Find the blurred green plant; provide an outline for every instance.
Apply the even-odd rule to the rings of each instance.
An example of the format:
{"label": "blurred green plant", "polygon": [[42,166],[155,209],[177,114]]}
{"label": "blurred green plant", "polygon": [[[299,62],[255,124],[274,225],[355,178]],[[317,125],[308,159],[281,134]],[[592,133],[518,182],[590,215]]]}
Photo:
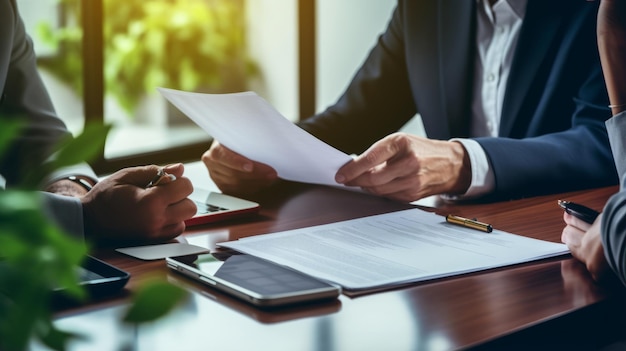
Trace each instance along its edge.
{"label": "blurred green plant", "polygon": [[[80,336],[74,333],[57,329],[54,325],[51,302],[53,290],[62,287],[67,295],[78,300],[86,299],[86,292],[78,283],[76,269],[87,253],[87,245],[67,235],[42,214],[40,192],[34,190],[49,170],[90,160],[104,144],[110,126],[99,126],[89,125],[77,138],[69,138],[61,143],[55,161],[48,166],[36,169],[23,184],[14,190],[0,190],[0,350],[26,350],[31,340],[38,340],[54,350],[65,350],[68,341]],[[137,324],[157,319],[165,315],[186,296],[186,291],[163,281],[154,281],[138,289],[124,318],[124,322]],[[20,124],[2,122],[0,130],[0,156],[6,151],[8,146],[20,128]]]}
{"label": "blurred green plant", "polygon": [[[258,74],[258,69],[246,52],[243,0],[146,0],[138,1],[116,0],[103,0],[104,66],[105,87],[107,92],[116,98],[122,107],[131,112],[143,96],[154,93],[156,87],[160,86],[189,91],[218,92],[229,92],[245,90],[247,78]],[[72,19],[67,25],[55,31],[49,23],[41,23],[38,28],[38,36],[44,41],[61,53],[41,61],[40,65],[74,88],[78,92],[82,92],[81,65],[81,50],[82,30],[80,26],[80,0],[60,0],[67,18]]]}

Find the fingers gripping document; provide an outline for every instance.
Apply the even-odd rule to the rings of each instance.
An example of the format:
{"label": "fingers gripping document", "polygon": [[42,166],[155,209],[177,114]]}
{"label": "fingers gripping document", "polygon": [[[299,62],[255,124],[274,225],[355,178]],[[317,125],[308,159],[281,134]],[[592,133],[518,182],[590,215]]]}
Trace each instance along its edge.
{"label": "fingers gripping document", "polygon": [[281,179],[309,183],[337,186],[334,177],[339,168],[352,159],[350,156],[332,147],[303,130],[285,118],[266,101],[253,92],[226,94],[207,94],[186,92],[158,87],[159,92],[182,112],[223,145],[236,152],[250,159],[267,164],[274,168]]}

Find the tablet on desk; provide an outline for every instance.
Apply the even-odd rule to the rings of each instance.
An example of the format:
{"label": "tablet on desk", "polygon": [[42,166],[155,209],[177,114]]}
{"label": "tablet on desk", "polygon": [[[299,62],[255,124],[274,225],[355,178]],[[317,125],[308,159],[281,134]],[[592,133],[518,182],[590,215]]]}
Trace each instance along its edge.
{"label": "tablet on desk", "polygon": [[[76,267],[78,278],[78,284],[84,287],[90,298],[98,298],[114,294],[120,291],[126,284],[130,278],[129,273],[96,258],[91,256],[86,256],[79,266]],[[70,297],[65,295],[63,288],[58,288],[53,291],[53,297],[57,302],[66,301],[71,301]]]}
{"label": "tablet on desk", "polygon": [[191,218],[185,221],[186,226],[190,226],[208,223],[235,217],[257,213],[260,208],[259,204],[254,202],[236,197],[199,188],[196,188],[189,197],[196,203],[197,209],[197,213]]}
{"label": "tablet on desk", "polygon": [[226,293],[259,307],[273,307],[327,301],[336,299],[342,291],[340,287],[284,266],[279,265],[253,256],[230,251],[172,257],[166,257],[167,267],[176,272],[187,276],[201,283]]}

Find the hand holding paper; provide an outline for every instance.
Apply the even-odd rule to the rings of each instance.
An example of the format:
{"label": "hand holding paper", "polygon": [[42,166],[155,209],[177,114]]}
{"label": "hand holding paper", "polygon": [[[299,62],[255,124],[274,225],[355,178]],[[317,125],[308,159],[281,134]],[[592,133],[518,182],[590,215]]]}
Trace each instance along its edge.
{"label": "hand holding paper", "polygon": [[284,117],[262,98],[252,92],[228,94],[207,94],[186,92],[162,88],[157,88],[161,94],[203,129],[226,147],[252,160],[266,164],[274,168],[282,179],[301,182],[336,186],[338,185],[334,179],[337,170],[351,160],[350,156],[337,150],[298,127]]}

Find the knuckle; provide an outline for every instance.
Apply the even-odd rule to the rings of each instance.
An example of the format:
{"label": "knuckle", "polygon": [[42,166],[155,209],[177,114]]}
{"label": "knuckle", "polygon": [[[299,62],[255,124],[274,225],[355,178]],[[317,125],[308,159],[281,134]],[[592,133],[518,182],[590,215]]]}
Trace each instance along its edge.
{"label": "knuckle", "polygon": [[377,164],[378,161],[382,152],[380,152],[378,148],[374,148],[365,154],[365,161],[369,167],[370,166]]}
{"label": "knuckle", "polygon": [[406,158],[405,165],[404,163],[404,168],[410,170],[416,170],[420,168],[420,163],[421,163],[417,155],[413,155],[410,157]]}
{"label": "knuckle", "polygon": [[[159,194],[155,191],[147,194],[139,200],[138,206],[143,209],[145,213],[151,214],[158,213],[162,213],[163,208],[165,208],[165,204],[163,202],[162,198]],[[162,216],[154,216],[155,218],[154,223],[160,223]]]}
{"label": "knuckle", "polygon": [[398,132],[391,135],[392,141],[391,145],[398,148],[402,149],[407,147],[410,145],[411,139],[410,141],[410,136],[406,133],[402,132]]}
{"label": "knuckle", "polygon": [[186,210],[184,215],[185,217],[189,217],[193,216],[196,212],[197,210],[197,206],[193,200],[186,198],[184,201],[186,205]]}
{"label": "knuckle", "polygon": [[201,158],[202,162],[206,164],[210,163],[212,159],[211,155],[212,151],[209,149],[202,154]]}
{"label": "knuckle", "polygon": [[185,177],[178,179],[180,180],[180,184],[182,184],[182,191],[185,195],[186,196],[190,195],[193,191],[194,190],[193,185],[190,179]]}

